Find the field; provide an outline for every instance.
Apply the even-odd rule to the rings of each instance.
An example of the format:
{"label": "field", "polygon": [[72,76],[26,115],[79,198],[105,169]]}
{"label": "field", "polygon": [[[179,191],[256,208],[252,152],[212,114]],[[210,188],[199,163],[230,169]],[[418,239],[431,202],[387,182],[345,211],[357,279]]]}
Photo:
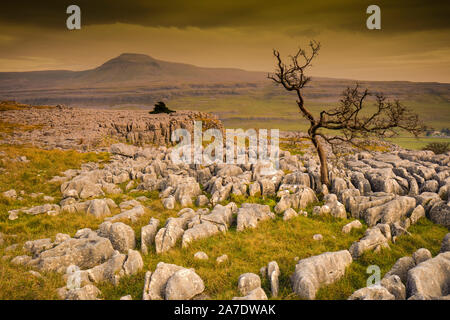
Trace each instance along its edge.
{"label": "field", "polygon": [[[308,127],[308,122],[302,118],[297,108],[295,95],[285,94],[282,89],[271,86],[267,86],[263,89],[249,91],[245,94],[227,95],[218,95],[210,97],[200,96],[190,96],[175,98],[168,101],[168,105],[176,110],[187,109],[211,112],[219,116],[226,127],[247,129],[252,128],[278,129],[286,131],[306,131]],[[450,101],[443,96],[438,96],[430,94],[418,95],[411,93],[401,95],[401,102],[416,112],[428,127],[438,130],[450,127]],[[420,149],[430,142],[445,141],[450,139],[421,136],[418,140],[412,136],[403,135],[389,140],[405,148]],[[306,94],[306,105],[315,115],[322,110],[336,107],[338,99],[317,95],[310,97]],[[396,95],[389,97],[393,99]]]}
{"label": "field", "polygon": [[[269,261],[276,260],[281,270],[279,299],[297,299],[290,286],[289,277],[294,270],[296,260],[328,251],[334,251],[348,248],[352,242],[360,238],[367,226],[346,235],[341,234],[341,227],[350,221],[327,217],[307,217],[299,216],[285,223],[279,215],[276,219],[262,223],[255,229],[238,232],[233,227],[229,232],[194,242],[189,248],[183,249],[178,245],[167,253],[156,255],[153,248],[148,256],[144,256],[144,270],[132,277],[122,278],[120,284],[115,287],[108,283],[103,283],[98,285],[104,299],[117,299],[130,293],[134,299],[141,299],[145,271],[154,269],[157,263],[161,261],[194,268],[205,282],[206,294],[213,299],[228,299],[239,295],[237,288],[237,280],[240,274],[247,272],[259,273],[259,268],[266,265]],[[0,190],[16,189],[25,191],[24,200],[12,201],[4,198],[0,198],[0,232],[15,236],[7,238],[6,246],[16,243],[23,243],[28,240],[53,237],[60,232],[67,233],[73,236],[78,229],[87,227],[96,229],[103,220],[89,217],[85,214],[74,214],[64,213],[53,217],[45,215],[31,216],[24,216],[15,221],[9,221],[7,211],[25,205],[32,205],[43,203],[41,198],[32,199],[29,195],[33,192],[44,192],[55,197],[55,203],[59,202],[60,198],[57,184],[48,183],[51,177],[68,168],[79,168],[82,163],[92,161],[101,163],[108,160],[108,155],[99,153],[80,153],[72,151],[46,151],[30,147],[18,147],[2,145],[0,149],[7,159],[12,159],[24,155],[31,161],[27,164],[3,159],[1,168],[9,172],[1,175]],[[395,244],[391,244],[391,250],[384,250],[380,253],[366,253],[357,261],[350,266],[344,278],[333,284],[320,290],[317,297],[321,299],[345,299],[355,290],[366,285],[367,274],[366,270],[369,265],[379,265],[383,274],[387,272],[397,259],[406,255],[410,255],[419,248],[427,247],[433,255],[438,253],[443,236],[448,232],[446,228],[434,224],[425,218],[409,229],[413,236],[401,236]],[[50,272],[42,273],[42,277],[31,276],[29,268],[12,265],[3,257],[0,261],[0,299],[57,299],[56,289],[65,285],[60,275]],[[141,227],[147,223],[150,217],[158,217],[163,225],[168,217],[175,216],[179,208],[168,210],[163,208],[157,194],[153,192],[142,192],[130,194],[125,193],[121,195],[107,195],[117,203],[143,195],[149,198],[144,204],[147,208],[147,214],[131,225],[139,240]],[[254,202],[266,204],[272,207],[277,203],[275,198],[250,198],[233,197],[232,200],[239,204],[243,202]],[[0,250],[0,255],[4,257],[22,254],[20,247],[7,252],[4,245]],[[205,261],[195,260],[192,255],[199,250],[204,251],[210,258]],[[217,267],[215,259],[222,254],[228,254],[229,261]],[[311,236],[318,233],[323,235],[324,241],[314,241]],[[269,288],[268,280],[263,278],[262,286],[267,292]],[[311,206],[306,210],[311,214]]]}

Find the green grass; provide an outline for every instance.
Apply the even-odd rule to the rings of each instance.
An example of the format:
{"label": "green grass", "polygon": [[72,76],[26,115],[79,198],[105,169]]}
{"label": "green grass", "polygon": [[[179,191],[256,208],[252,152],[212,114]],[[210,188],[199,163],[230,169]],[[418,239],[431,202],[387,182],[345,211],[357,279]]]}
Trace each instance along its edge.
{"label": "green grass", "polygon": [[406,235],[399,237],[395,244],[390,243],[390,249],[384,249],[379,253],[375,253],[370,251],[365,253],[357,260],[352,263],[348,268],[344,277],[333,284],[320,289],[317,295],[316,299],[347,299],[355,290],[366,286],[367,278],[371,275],[366,273],[368,265],[379,265],[382,276],[389,271],[395,262],[400,258],[406,256],[411,256],[418,248],[427,248],[434,256],[438,254],[441,246],[442,240],[449,231],[444,227],[434,224],[426,218],[421,218],[416,225],[411,226],[408,230],[412,235],[410,236]]}
{"label": "green grass", "polygon": [[392,142],[406,149],[416,150],[420,150],[424,147],[429,143],[434,142],[450,142],[450,138],[428,137],[422,137],[416,138],[412,136],[408,137],[402,136],[400,137],[396,137],[391,139],[387,139],[387,141]]}
{"label": "green grass", "polygon": [[[210,97],[200,96],[191,96],[175,98],[169,101],[169,106],[176,110],[195,110],[214,113],[218,115],[225,127],[248,129],[252,128],[275,129],[286,131],[302,131],[306,132],[310,123],[302,117],[298,110],[295,96],[284,93],[283,89],[268,86],[261,89],[249,90],[244,93],[233,95],[224,95],[218,94]],[[450,122],[450,104],[447,99],[429,94],[419,94],[411,93],[402,93],[404,97],[401,102],[416,112],[426,125],[437,130],[448,127]],[[322,110],[327,110],[337,106],[337,100],[327,101],[319,97],[307,97],[305,104],[312,113],[317,115]],[[389,140],[405,148],[412,149],[421,149],[425,144],[438,138],[421,137],[417,142],[414,137],[410,137],[406,135]],[[373,110],[369,102],[367,110],[363,115]]]}
{"label": "green grass", "polygon": [[[249,229],[238,233],[234,225],[227,233],[196,241],[187,248],[182,248],[180,243],[168,252],[158,255],[152,247],[148,256],[144,256],[144,269],[136,275],[123,278],[117,287],[107,283],[97,284],[104,299],[117,299],[130,293],[134,299],[141,299],[144,282],[144,275],[147,270],[153,271],[161,261],[195,269],[205,283],[206,293],[213,299],[229,299],[238,295],[237,282],[239,275],[246,272],[259,273],[259,269],[274,259],[280,265],[280,299],[298,299],[292,292],[289,279],[295,268],[295,257],[302,259],[325,252],[347,249],[362,236],[366,227],[343,235],[340,230],[349,220],[340,220],[329,217],[306,217],[300,216],[288,221],[283,221],[280,215],[273,220],[261,222],[256,229]],[[32,192],[43,192],[56,197],[55,202],[59,200],[59,186],[46,183],[52,177],[69,168],[77,168],[85,161],[107,161],[107,154],[82,153],[67,151],[46,151],[30,147],[0,146],[0,151],[4,151],[10,159],[24,154],[30,160],[28,164],[3,160],[2,165],[9,173],[0,175],[0,191],[11,189],[23,190],[28,194]],[[364,286],[367,278],[366,269],[368,265],[378,264],[384,274],[401,256],[410,255],[417,249],[423,247],[428,248],[434,255],[438,252],[442,239],[448,230],[423,219],[409,229],[413,236],[401,236],[395,244],[390,244],[392,250],[385,250],[378,254],[368,253],[349,267],[345,276],[339,281],[320,290],[317,297],[321,299],[345,299],[357,289]],[[20,247],[12,252],[6,252],[5,247],[17,242],[21,245],[28,240],[53,237],[58,233],[66,233],[73,236],[78,229],[88,227],[95,230],[102,221],[88,215],[63,213],[53,217],[45,215],[29,216],[24,214],[17,220],[9,222],[7,211],[13,208],[43,203],[41,199],[32,199],[25,195],[23,201],[11,201],[4,199],[0,202],[0,231],[8,235],[5,246],[0,248],[0,256],[16,256],[24,253]],[[61,275],[52,272],[42,273],[43,279],[32,277],[28,272],[30,268],[11,265],[7,260],[0,259],[0,299],[57,299],[56,289],[64,285]],[[147,207],[145,215],[131,225],[135,231],[138,251],[140,248],[140,229],[153,217],[160,219],[162,226],[169,217],[177,216],[180,206],[172,210],[164,210],[157,192],[143,192],[116,195],[107,195],[117,203],[141,196],[149,198],[143,204]],[[245,202],[266,204],[273,208],[278,200],[274,197],[245,197],[233,196],[231,200],[239,205]],[[196,251],[204,251],[209,257],[207,261],[193,259]],[[222,254],[227,254],[230,261],[217,266],[215,259]],[[262,285],[266,292],[270,293],[268,280],[263,278]],[[323,241],[314,241],[312,237],[318,233],[323,235]],[[311,212],[312,205],[306,210]]]}

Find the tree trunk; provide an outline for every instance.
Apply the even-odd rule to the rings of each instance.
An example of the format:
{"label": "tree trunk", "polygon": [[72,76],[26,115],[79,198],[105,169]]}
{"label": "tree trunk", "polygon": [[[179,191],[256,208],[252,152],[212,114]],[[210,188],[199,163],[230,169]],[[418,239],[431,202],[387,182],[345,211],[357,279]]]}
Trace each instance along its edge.
{"label": "tree trunk", "polygon": [[317,136],[314,135],[312,138],[312,141],[317,151],[319,157],[320,163],[320,165],[321,183],[327,185],[325,186],[330,187],[329,182],[328,166],[326,153],[322,145]]}

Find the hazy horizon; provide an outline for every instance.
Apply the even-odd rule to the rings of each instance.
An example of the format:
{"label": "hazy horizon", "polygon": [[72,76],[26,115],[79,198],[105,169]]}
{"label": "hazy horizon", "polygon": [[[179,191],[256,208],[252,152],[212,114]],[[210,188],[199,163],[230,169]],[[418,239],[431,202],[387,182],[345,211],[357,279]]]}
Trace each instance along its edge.
{"label": "hazy horizon", "polygon": [[0,13],[0,72],[36,71],[43,70],[72,70],[77,71],[91,69],[125,52],[146,54],[160,60],[190,64],[201,67],[236,68],[251,71],[271,72],[274,68],[273,48],[279,49],[284,58],[294,53],[299,46],[306,47],[310,39],[322,42],[322,49],[310,72],[311,76],[374,81],[450,82],[450,45],[448,41],[450,4],[444,1],[428,4],[417,1],[377,2],[381,9],[381,30],[367,30],[366,25],[368,0],[355,4],[350,1],[312,3],[304,1],[295,2],[283,1],[261,3],[253,0],[226,3],[193,1],[185,2],[176,0],[165,3],[135,0],[120,3],[104,1],[78,1],[81,11],[81,30],[67,30],[66,25],[68,1],[42,1],[38,3],[23,0],[3,4]]}

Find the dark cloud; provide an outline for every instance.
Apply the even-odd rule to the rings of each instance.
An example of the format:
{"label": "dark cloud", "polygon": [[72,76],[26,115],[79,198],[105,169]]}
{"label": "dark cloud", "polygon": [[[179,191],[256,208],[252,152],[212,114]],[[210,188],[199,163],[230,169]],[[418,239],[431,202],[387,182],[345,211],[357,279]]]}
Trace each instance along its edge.
{"label": "dark cloud", "polygon": [[[1,4],[0,12],[0,24],[27,25],[51,28],[65,28],[67,5],[78,4],[82,11],[82,25],[125,23],[147,26],[177,27],[181,28],[191,26],[203,28],[216,27],[245,27],[249,26],[279,28],[282,32],[284,27],[292,32],[292,27],[305,26],[297,29],[318,32],[318,28],[357,30],[364,30],[366,17],[365,10],[373,1],[328,0],[324,1],[282,0],[273,1],[261,0],[218,1],[210,0],[132,0],[122,1],[100,0],[44,0],[38,1],[16,0]],[[389,1],[375,1],[381,7],[382,15],[382,28],[384,32],[400,32],[441,29],[450,29],[450,1],[387,0]]]}

